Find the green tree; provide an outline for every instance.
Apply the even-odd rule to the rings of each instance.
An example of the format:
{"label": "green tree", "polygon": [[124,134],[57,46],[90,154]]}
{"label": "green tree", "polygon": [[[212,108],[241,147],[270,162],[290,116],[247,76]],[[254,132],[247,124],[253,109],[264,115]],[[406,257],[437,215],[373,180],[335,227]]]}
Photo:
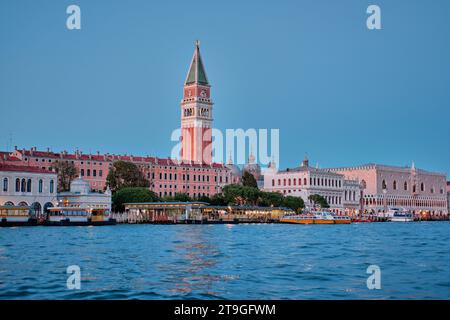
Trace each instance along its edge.
{"label": "green tree", "polygon": [[198,196],[197,201],[202,202],[211,203],[211,198],[205,195],[203,195],[199,197]]}
{"label": "green tree", "polygon": [[107,182],[113,192],[114,192],[123,188],[134,187],[149,187],[149,181],[145,178],[143,174],[136,165],[130,162],[122,161],[114,162],[109,171],[107,178]]}
{"label": "green tree", "polygon": [[78,172],[75,166],[72,162],[64,161],[57,161],[59,162],[55,162],[54,167],[53,167],[58,175],[58,192],[70,191],[70,183],[77,177],[78,173]]}
{"label": "green tree", "polygon": [[146,188],[140,187],[127,187],[116,191],[112,197],[113,210],[116,212],[124,212],[124,203],[135,203],[150,202],[154,202],[159,201],[157,194],[150,190]]}
{"label": "green tree", "polygon": [[175,201],[182,202],[191,202],[192,200],[192,198],[186,193],[177,193],[176,195],[175,193],[174,199]]}
{"label": "green tree", "polygon": [[225,199],[222,193],[217,193],[211,197],[211,201],[210,204],[216,206],[223,206],[227,205],[227,202],[226,204]]}
{"label": "green tree", "polygon": [[257,188],[257,182],[255,178],[250,172],[246,171],[243,172],[242,181],[242,185],[246,187],[250,187]]}
{"label": "green tree", "polygon": [[192,201],[192,199],[188,194],[184,193],[177,193],[173,196],[167,196],[163,197],[162,201],[169,202],[188,202]]}
{"label": "green tree", "polygon": [[263,206],[270,207],[268,206],[278,207],[282,205],[283,201],[283,195],[277,192],[261,192],[260,194],[260,198],[258,202],[258,205]]}
{"label": "green tree", "polygon": [[301,197],[287,196],[283,198],[283,206],[291,209],[298,213],[300,212],[303,207],[304,209],[304,202],[302,198]]}
{"label": "green tree", "polygon": [[322,196],[317,194],[313,194],[308,197],[309,200],[313,202],[314,206],[318,205],[319,206],[322,208],[328,208],[330,207],[326,199]]}
{"label": "green tree", "polygon": [[225,186],[222,191],[224,200],[226,204],[235,205],[256,205],[258,201],[261,192],[257,188],[232,184]]}

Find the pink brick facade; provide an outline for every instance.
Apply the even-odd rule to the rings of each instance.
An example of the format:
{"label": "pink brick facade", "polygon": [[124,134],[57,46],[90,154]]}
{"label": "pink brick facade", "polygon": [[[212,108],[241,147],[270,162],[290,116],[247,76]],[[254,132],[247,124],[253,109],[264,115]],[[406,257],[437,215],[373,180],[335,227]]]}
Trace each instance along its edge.
{"label": "pink brick facade", "polygon": [[438,217],[448,216],[448,207],[446,191],[446,174],[431,172],[419,169],[416,169],[414,165],[410,167],[400,167],[372,164],[345,168],[328,169],[331,171],[344,175],[346,179],[358,179],[364,187],[363,194],[363,201],[364,209],[368,211],[379,212],[384,212],[391,207],[396,207],[403,208],[414,211],[418,215],[420,214]]}
{"label": "pink brick facade", "polygon": [[28,150],[18,149],[11,153],[2,153],[1,162],[31,166],[49,170],[53,170],[56,163],[60,161],[71,161],[77,169],[79,175],[85,180],[89,182],[92,190],[106,190],[106,178],[113,162],[120,160],[132,162],[138,166],[150,183],[150,189],[161,196],[172,196],[178,193],[186,193],[194,197],[205,195],[210,196],[220,192],[223,185],[239,182],[239,176],[233,176],[232,172],[226,165],[215,163],[209,165],[184,162],[170,159],[164,159],[153,157],[142,157],[127,155],[98,154],[94,155],[84,154],[78,151],[74,153],[61,152],[57,153],[49,151],[38,151],[35,147]]}

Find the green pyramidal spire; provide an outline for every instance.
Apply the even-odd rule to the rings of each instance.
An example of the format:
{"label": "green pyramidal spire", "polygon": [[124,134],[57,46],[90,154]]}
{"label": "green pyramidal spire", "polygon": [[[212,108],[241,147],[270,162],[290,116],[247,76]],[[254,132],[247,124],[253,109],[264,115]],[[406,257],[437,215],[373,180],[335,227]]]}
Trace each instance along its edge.
{"label": "green pyramidal spire", "polygon": [[185,83],[185,85],[196,84],[205,85],[209,85],[209,84],[205,70],[202,61],[199,48],[200,43],[197,39],[196,44],[196,46],[190,67]]}

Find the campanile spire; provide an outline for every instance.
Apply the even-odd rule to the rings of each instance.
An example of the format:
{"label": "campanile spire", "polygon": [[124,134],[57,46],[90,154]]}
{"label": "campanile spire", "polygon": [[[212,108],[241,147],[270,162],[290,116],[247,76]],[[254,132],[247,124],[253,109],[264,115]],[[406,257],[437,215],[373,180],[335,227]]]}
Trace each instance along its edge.
{"label": "campanile spire", "polygon": [[212,132],[212,110],[213,104],[210,98],[210,86],[203,63],[200,53],[200,41],[196,39],[194,52],[184,85],[184,91],[183,98],[181,102],[181,156],[182,160],[200,163],[212,163]]}
{"label": "campanile spire", "polygon": [[195,44],[195,48],[191,63],[189,69],[185,82],[185,86],[190,84],[209,85],[208,79],[204,68],[200,53],[200,41],[196,40]]}

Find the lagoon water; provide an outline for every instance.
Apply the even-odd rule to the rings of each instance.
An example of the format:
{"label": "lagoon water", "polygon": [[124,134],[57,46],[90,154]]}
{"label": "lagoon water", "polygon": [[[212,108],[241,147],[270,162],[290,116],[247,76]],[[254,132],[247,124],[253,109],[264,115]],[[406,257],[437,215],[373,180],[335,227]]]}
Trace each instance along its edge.
{"label": "lagoon water", "polygon": [[[122,225],[102,227],[29,227],[0,229],[0,299],[450,299],[450,222],[423,222],[419,223],[376,223],[328,226],[316,225],[249,224],[245,225]],[[369,265],[378,265],[381,270],[381,290],[368,290],[366,283],[368,275],[366,271]],[[68,276],[66,269],[71,265],[78,265],[81,270],[81,290],[68,290],[66,284]]]}

